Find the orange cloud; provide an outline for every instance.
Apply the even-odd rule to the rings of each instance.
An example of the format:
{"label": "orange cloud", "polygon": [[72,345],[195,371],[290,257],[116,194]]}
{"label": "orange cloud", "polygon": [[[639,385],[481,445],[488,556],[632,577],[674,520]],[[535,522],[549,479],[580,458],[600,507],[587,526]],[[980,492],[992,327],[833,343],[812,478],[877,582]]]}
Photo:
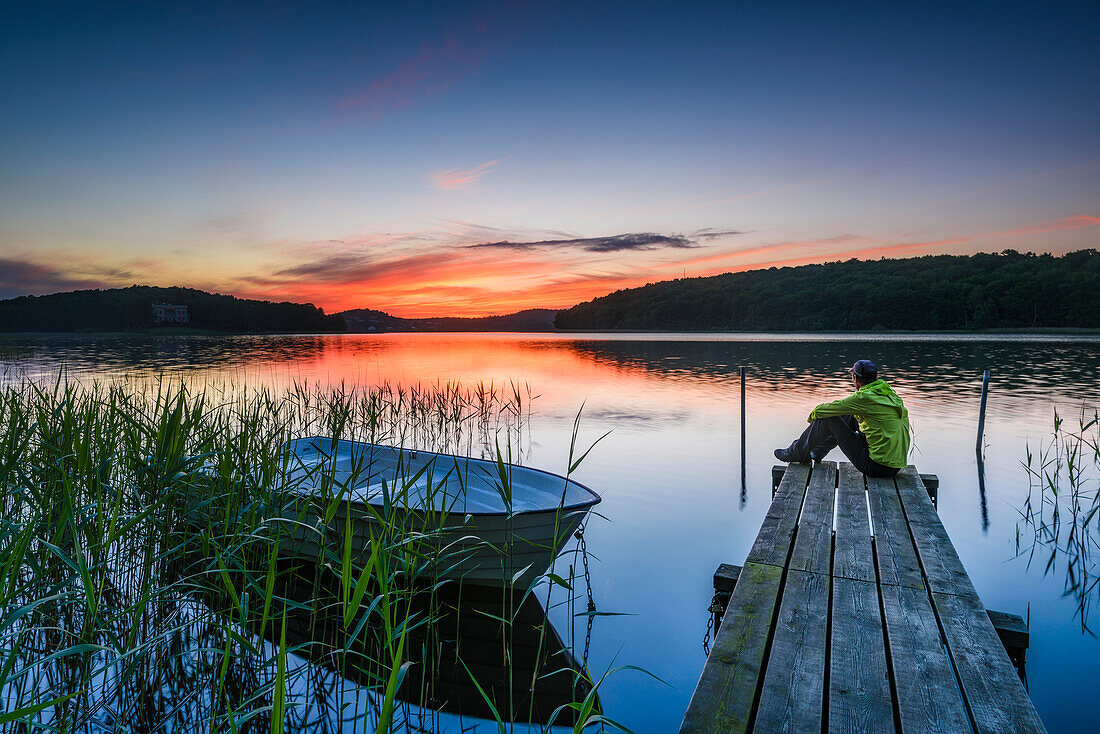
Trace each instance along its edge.
{"label": "orange cloud", "polygon": [[510,253],[506,259],[493,252],[457,248],[450,250],[380,256],[358,249],[321,254],[311,261],[280,270],[269,276],[257,276],[244,279],[241,286],[255,297],[293,298],[317,303],[331,312],[355,308],[373,308],[401,316],[484,315],[503,312],[519,303],[524,308],[544,305],[542,286],[561,269],[562,263],[526,253]]}
{"label": "orange cloud", "polygon": [[253,297],[277,298],[315,302],[330,312],[358,308],[372,308],[407,317],[451,315],[478,316],[511,312],[528,308],[562,308],[612,292],[687,274],[696,277],[761,268],[789,266],[854,258],[871,258],[922,254],[969,241],[967,237],[925,242],[874,244],[871,237],[848,234],[814,240],[791,241],[670,261],[657,259],[625,261],[608,253],[459,247],[411,254],[375,255],[363,247],[308,248],[309,260],[267,276],[250,278],[243,284]]}

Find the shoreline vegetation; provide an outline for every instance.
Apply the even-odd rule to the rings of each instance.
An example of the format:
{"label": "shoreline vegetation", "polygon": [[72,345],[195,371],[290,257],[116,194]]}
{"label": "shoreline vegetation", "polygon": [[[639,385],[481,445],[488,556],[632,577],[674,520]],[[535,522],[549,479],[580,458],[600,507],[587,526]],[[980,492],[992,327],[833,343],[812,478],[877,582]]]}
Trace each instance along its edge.
{"label": "shoreline vegetation", "polygon": [[[502,466],[500,492],[509,492],[505,461],[522,441],[532,398],[519,387],[442,385],[328,389],[299,384],[283,390],[222,385],[191,389],[161,381],[84,386],[59,380],[51,384],[25,383],[0,388],[0,659],[7,661],[0,671],[0,727],[86,732],[127,728],[145,731],[418,731],[432,729],[441,705],[458,705],[446,691],[448,676],[476,697],[466,702],[505,730],[505,722],[536,721],[534,729],[613,722],[603,716],[587,659],[574,654],[572,630],[565,643],[544,618],[548,609],[577,618],[576,557],[566,554],[530,587],[481,591],[476,604],[491,603],[490,630],[475,633],[482,642],[458,646],[455,625],[481,624],[460,614],[477,590],[434,576],[446,553],[431,542],[447,518],[443,512],[394,512],[416,477],[395,481],[393,501],[377,507],[369,559],[350,554],[350,530],[338,522],[315,528],[325,536],[323,564],[288,558],[279,545],[305,526],[286,514],[298,489],[287,484],[294,459],[283,448],[290,437],[317,435],[472,456],[490,456]],[[310,495],[336,517],[348,490],[337,479],[334,465],[316,466]],[[522,637],[527,663],[488,664],[475,658],[487,640],[510,652]]]}
{"label": "shoreline vegetation", "polygon": [[[618,291],[562,310],[532,309],[499,316],[404,318],[365,308],[328,315],[312,304],[247,300],[190,289],[135,286],[125,289],[93,290],[0,300],[0,333],[138,333],[150,335],[209,335],[342,333],[441,332],[621,333],[626,332],[885,334],[895,333],[970,334],[1100,334],[1100,252],[1090,248],[1057,256],[1005,251],[999,254],[945,255],[871,261],[852,260],[815,265],[762,269],[704,277],[676,279]],[[154,320],[153,302],[187,306],[190,313],[187,325],[160,324]]]}

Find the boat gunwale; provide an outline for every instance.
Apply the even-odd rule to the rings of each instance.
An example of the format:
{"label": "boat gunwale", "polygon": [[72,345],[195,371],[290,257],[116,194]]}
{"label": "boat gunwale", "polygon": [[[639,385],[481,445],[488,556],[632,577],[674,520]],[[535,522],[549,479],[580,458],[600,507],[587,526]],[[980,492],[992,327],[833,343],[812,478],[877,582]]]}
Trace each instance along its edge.
{"label": "boat gunwale", "polygon": [[[586,511],[603,501],[598,493],[576,480],[541,469],[503,462],[505,466],[527,472],[532,472],[548,476],[574,485],[590,494],[594,499],[583,502],[531,510],[510,511],[486,511],[464,512],[441,510],[426,510],[393,505],[393,509],[408,512],[436,512],[459,516],[482,517],[547,514],[560,512],[564,513],[582,509]],[[337,443],[346,443],[387,449],[402,454],[428,454],[435,457],[445,457],[466,462],[473,462],[497,467],[497,462],[485,459],[480,459],[418,449],[410,449],[347,439],[335,439]],[[332,442],[334,439],[322,436],[309,436],[292,440],[283,446],[303,441],[320,440]],[[347,499],[348,504],[367,506],[384,506],[384,502],[377,502]],[[312,500],[314,496],[304,495]]]}

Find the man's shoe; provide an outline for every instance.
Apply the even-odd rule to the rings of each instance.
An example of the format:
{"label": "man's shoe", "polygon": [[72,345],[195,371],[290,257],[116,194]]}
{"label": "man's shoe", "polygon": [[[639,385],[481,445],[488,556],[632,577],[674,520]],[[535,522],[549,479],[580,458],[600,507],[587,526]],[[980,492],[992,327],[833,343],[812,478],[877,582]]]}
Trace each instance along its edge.
{"label": "man's shoe", "polygon": [[811,451],[810,456],[812,463],[816,465],[821,463],[824,457],[824,456],[820,455],[815,452]]}
{"label": "man's shoe", "polygon": [[787,463],[795,462],[795,459],[789,449],[782,448],[774,450],[774,455],[779,461]]}

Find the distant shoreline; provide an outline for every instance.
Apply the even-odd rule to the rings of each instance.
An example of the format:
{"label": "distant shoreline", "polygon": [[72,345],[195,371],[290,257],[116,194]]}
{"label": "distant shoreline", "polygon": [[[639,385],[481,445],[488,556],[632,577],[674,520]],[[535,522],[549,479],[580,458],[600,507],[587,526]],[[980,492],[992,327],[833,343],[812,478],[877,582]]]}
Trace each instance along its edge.
{"label": "distant shoreline", "polygon": [[235,337],[240,336],[381,336],[399,334],[551,334],[560,335],[601,334],[668,334],[762,336],[770,335],[785,336],[799,335],[814,336],[903,336],[907,335],[964,336],[1100,336],[1100,329],[1064,327],[1041,327],[1032,329],[942,330],[883,330],[837,331],[777,330],[743,331],[675,329],[648,330],[628,329],[558,329],[551,331],[531,331],[509,330],[499,331],[477,330],[432,331],[411,330],[324,332],[295,331],[237,332],[194,329],[96,332],[92,331],[52,331],[0,332],[0,340],[11,337],[74,336],[93,337],[144,336],[148,337],[179,336]]}
{"label": "distant shoreline", "polygon": [[637,333],[641,334],[654,333],[718,334],[733,335],[765,335],[769,334],[792,335],[796,334],[841,336],[848,335],[914,335],[923,334],[948,335],[1100,335],[1100,329],[1068,327],[1040,327],[1033,329],[1014,329],[1006,328],[979,330],[867,330],[855,331],[839,330],[835,331],[829,330],[814,331],[808,330],[766,330],[756,331],[672,329],[657,330],[619,329],[559,329],[549,333]]}

